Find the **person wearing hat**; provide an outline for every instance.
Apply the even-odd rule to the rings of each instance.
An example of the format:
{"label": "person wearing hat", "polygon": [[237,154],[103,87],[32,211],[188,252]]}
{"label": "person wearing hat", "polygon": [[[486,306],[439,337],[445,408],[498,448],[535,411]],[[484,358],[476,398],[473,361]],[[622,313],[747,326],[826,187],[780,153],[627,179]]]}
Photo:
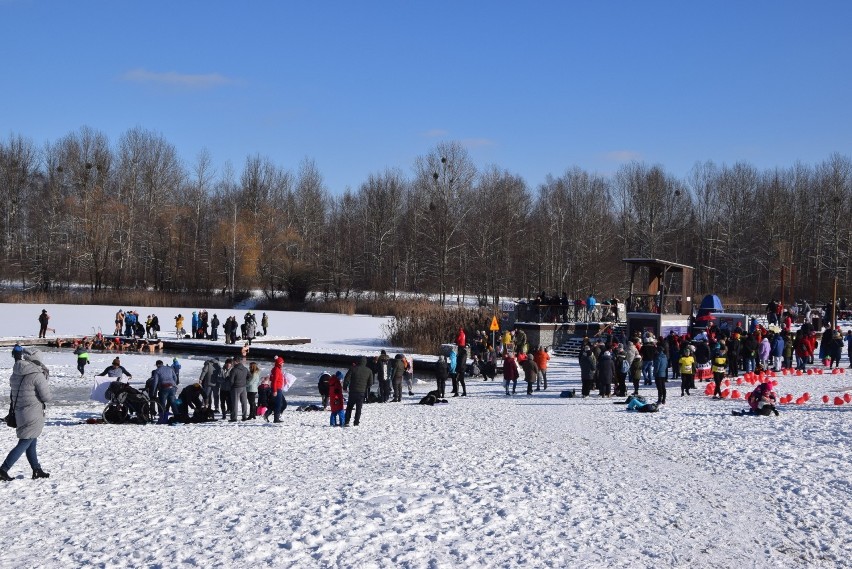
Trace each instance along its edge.
{"label": "person wearing hat", "polygon": [[14,414],[18,443],[9,453],[0,467],[0,481],[7,482],[13,480],[8,471],[24,453],[33,471],[32,479],[48,478],[49,474],[43,471],[37,457],[36,447],[37,439],[43,431],[45,420],[45,404],[52,399],[48,382],[49,371],[41,362],[40,354],[37,350],[29,348],[25,350],[21,346],[16,344],[11,352],[15,363],[10,380],[10,391],[11,409]]}
{"label": "person wearing hat", "polygon": [[45,338],[48,327],[48,324],[50,317],[48,314],[46,309],[43,309],[38,319],[40,327],[38,338]]}
{"label": "person wearing hat", "polygon": [[330,421],[330,426],[338,426],[343,427],[345,423],[344,401],[342,385],[343,375],[341,371],[337,371],[333,376],[330,376],[328,383],[328,402],[331,410]]}
{"label": "person wearing hat", "polygon": [[834,330],[832,334],[832,338],[827,349],[827,352],[831,359],[829,367],[840,368],[841,364],[842,353],[844,342],[839,330]]}
{"label": "person wearing hat", "polygon": [[105,376],[113,378],[117,381],[119,381],[125,376],[127,376],[128,383],[131,378],[132,380],[132,375],[121,365],[119,356],[112,361],[112,364],[103,370],[100,374],[95,374],[98,376]]}

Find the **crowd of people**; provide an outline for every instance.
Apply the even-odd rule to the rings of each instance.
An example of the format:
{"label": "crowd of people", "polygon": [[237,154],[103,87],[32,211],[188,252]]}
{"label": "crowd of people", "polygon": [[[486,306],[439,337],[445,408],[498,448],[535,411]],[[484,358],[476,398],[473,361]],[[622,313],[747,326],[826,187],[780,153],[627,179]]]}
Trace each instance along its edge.
{"label": "crowd of people", "polygon": [[632,383],[634,395],[638,395],[640,384],[656,386],[658,394],[657,405],[665,405],[667,392],[666,387],[668,380],[680,380],[681,396],[688,396],[696,386],[695,381],[715,381],[714,399],[721,398],[721,384],[727,378],[737,378],[739,374],[769,370],[780,372],[785,369],[805,371],[817,359],[825,367],[840,367],[844,344],[852,366],[852,329],[843,336],[839,328],[825,327],[819,332],[807,321],[795,333],[772,326],[766,328],[753,319],[747,331],[739,324],[733,327],[711,325],[693,338],[688,334],[679,335],[673,331],[659,340],[649,333],[626,340],[613,336],[596,340],[584,339],[578,359],[581,372],[582,396],[587,398],[594,389],[603,397],[628,395],[627,383]]}
{"label": "crowd of people", "polygon": [[[206,339],[217,342],[221,324],[226,344],[233,344],[240,340],[250,342],[259,335],[267,336],[270,320],[268,314],[264,312],[259,323],[255,314],[250,310],[244,315],[242,324],[238,322],[236,316],[228,316],[223,324],[214,312],[211,319],[207,310],[192,311],[190,323],[191,334],[186,331],[186,321],[183,315],[179,314],[174,317],[176,338]],[[119,309],[115,315],[112,337],[107,337],[101,332],[93,333],[93,337],[83,339],[102,346],[93,349],[119,349],[125,342],[130,344],[133,351],[141,345],[138,341],[149,340],[145,348],[158,342],[161,329],[159,317],[155,314],[149,314],[143,320],[138,311],[131,309]],[[38,338],[45,338],[48,331],[56,331],[48,327],[50,316],[45,308],[38,317],[39,327]],[[60,342],[59,347],[73,341],[57,337],[52,342]]]}
{"label": "crowd of people", "polygon": [[[667,382],[679,379],[681,396],[689,396],[698,381],[714,381],[713,399],[720,399],[723,380],[751,372],[793,370],[805,371],[816,362],[826,367],[840,367],[844,347],[852,369],[852,329],[843,336],[839,327],[824,326],[818,329],[808,319],[793,333],[791,326],[796,314],[774,302],[767,306],[767,316],[774,314],[766,328],[753,318],[748,326],[711,323],[694,337],[672,331],[660,339],[647,332],[627,339],[614,334],[583,339],[578,358],[582,398],[597,390],[600,397],[627,396],[634,406],[646,406],[638,397],[641,384],[657,386],[656,407],[666,405]],[[143,391],[159,404],[159,422],[196,422],[223,419],[231,422],[255,420],[259,416],[279,424],[287,403],[284,394],[290,382],[283,369],[284,359],[276,355],[269,373],[264,375],[258,362],[247,360],[250,340],[256,333],[256,317],[249,311],[239,329],[246,342],[241,354],[220,363],[218,357],[206,360],[198,378],[179,392],[181,364],[175,357],[169,364],[157,360]],[[444,346],[435,365],[435,388],[420,401],[426,404],[444,401],[449,380],[453,397],[468,396],[466,380],[471,377],[495,380],[498,360],[502,362],[503,387],[507,396],[515,395],[522,371],[528,397],[548,388],[547,368],[550,357],[547,347],[530,345],[523,329],[499,333],[493,345],[484,331],[475,332],[472,341],[461,328],[452,342]],[[318,385],[323,410],[330,410],[330,426],[360,425],[363,403],[401,402],[404,393],[414,396],[414,360],[400,352],[393,357],[383,350],[372,358],[363,357],[346,372],[322,373]],[[49,373],[37,350],[16,345],[11,352],[15,361],[11,379],[11,408],[7,423],[16,425],[19,442],[0,466],[0,481],[10,481],[9,469],[25,454],[36,478],[47,478],[37,459],[36,441],[43,428],[45,404],[50,400]],[[141,324],[135,311],[119,311],[115,319],[131,337],[106,338],[101,334],[73,341],[78,371],[84,376],[90,349],[121,350],[142,339],[136,337]],[[747,413],[762,415],[778,413],[771,383],[758,385],[749,396]],[[217,316],[208,322],[206,311],[192,314],[193,337],[216,339]],[[112,384],[124,384],[133,377],[117,357],[97,376],[110,378]],[[148,316],[143,327],[148,345],[157,340],[158,320],[154,314]],[[226,319],[225,334],[234,334],[236,317]],[[265,335],[269,319],[264,313],[261,325]],[[181,331],[183,316],[176,316],[177,332]]]}
{"label": "crowd of people", "polygon": [[561,296],[548,294],[542,290],[538,295],[531,295],[529,300],[521,301],[517,307],[522,319],[537,322],[587,322],[608,321],[617,322],[623,320],[625,313],[621,311],[622,301],[615,297],[610,298],[600,302],[592,292],[584,298],[580,297],[569,298],[567,292],[563,292]]}

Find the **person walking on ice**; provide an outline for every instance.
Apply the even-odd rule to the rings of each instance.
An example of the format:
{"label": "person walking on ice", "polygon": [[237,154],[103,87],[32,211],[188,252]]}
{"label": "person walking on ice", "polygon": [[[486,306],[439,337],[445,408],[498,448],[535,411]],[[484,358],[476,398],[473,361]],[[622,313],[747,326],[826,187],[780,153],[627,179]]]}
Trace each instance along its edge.
{"label": "person walking on ice", "polygon": [[14,479],[8,474],[21,455],[25,454],[33,472],[32,479],[47,478],[51,475],[42,469],[37,456],[36,443],[43,430],[45,422],[45,404],[51,400],[51,394],[48,382],[48,370],[41,362],[40,353],[33,349],[24,350],[19,344],[12,349],[14,363],[10,380],[10,391],[11,409],[15,417],[18,442],[0,466],[0,481],[8,482]]}

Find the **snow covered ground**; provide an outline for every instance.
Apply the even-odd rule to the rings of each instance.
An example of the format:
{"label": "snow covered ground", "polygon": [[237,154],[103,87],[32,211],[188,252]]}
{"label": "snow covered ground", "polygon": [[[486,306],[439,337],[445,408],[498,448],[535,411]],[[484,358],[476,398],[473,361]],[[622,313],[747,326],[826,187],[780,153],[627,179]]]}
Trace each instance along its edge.
{"label": "snow covered ground", "polygon": [[[101,406],[79,398],[112,355],[96,355],[85,379],[78,378],[70,352],[47,354],[52,386],[67,395],[48,407],[48,424],[38,444],[41,462],[52,478],[33,482],[23,457],[10,472],[20,478],[0,487],[0,567],[176,567],[180,566],[365,567],[852,567],[852,510],[850,506],[852,405],[824,405],[820,396],[852,389],[852,374],[779,377],[778,394],[810,392],[808,404],[783,406],[780,418],[733,417],[730,410],[744,407],[740,401],[714,401],[700,394],[680,398],[678,383],[669,382],[669,404],[658,414],[635,414],[606,399],[559,399],[559,390],[579,387],[579,371],[573,359],[552,359],[547,392],[506,397],[499,383],[469,380],[469,396],[435,408],[414,404],[432,386],[421,384],[402,403],[365,405],[360,427],[330,428],[327,412],[296,412],[296,405],[318,401],[310,388],[288,395],[290,405],[280,425],[262,422],[168,426],[88,425],[81,421],[100,412]],[[360,343],[375,335],[341,315],[317,327],[338,330],[323,341]],[[156,356],[124,355],[121,361],[142,380]],[[13,429],[0,429],[0,455],[16,444]],[[182,377],[196,377],[202,360],[183,359]],[[0,353],[0,378],[8,377],[12,359],[6,350]],[[304,369],[299,382],[315,383],[315,370]],[[14,335],[14,328],[3,322],[0,334]],[[30,309],[25,324],[39,314]],[[641,389],[652,399],[656,390]]]}

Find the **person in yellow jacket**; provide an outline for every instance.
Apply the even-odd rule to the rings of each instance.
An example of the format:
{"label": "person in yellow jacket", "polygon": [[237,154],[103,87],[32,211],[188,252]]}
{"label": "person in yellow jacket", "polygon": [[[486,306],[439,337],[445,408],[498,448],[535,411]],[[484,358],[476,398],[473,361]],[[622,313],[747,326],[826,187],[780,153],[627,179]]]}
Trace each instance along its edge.
{"label": "person in yellow jacket", "polygon": [[693,351],[691,347],[687,345],[683,350],[679,362],[680,371],[682,378],[681,395],[690,395],[689,390],[691,389],[695,389],[694,377],[695,369],[695,359],[693,355]]}
{"label": "person in yellow jacket", "polygon": [[713,399],[721,399],[721,385],[727,370],[727,349],[723,343],[720,348],[716,353],[712,361],[712,368],[715,385],[715,389]]}
{"label": "person in yellow jacket", "polygon": [[178,338],[182,338],[185,336],[186,332],[184,328],[184,318],[180,313],[175,317],[176,327],[176,334]]}
{"label": "person in yellow jacket", "polygon": [[512,345],[512,335],[510,331],[506,330],[503,335],[502,338],[503,352],[504,356],[510,352],[510,348]]}

